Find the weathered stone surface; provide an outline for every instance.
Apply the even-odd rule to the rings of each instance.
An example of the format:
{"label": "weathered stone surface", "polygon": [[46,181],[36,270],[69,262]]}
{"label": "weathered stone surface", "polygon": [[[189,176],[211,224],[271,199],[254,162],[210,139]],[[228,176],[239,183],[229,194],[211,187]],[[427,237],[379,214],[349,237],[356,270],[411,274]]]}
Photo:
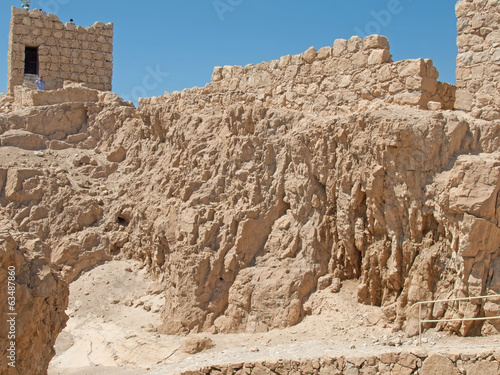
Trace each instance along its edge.
{"label": "weathered stone surface", "polygon": [[482,360],[484,361],[479,361],[473,364],[466,365],[466,370],[468,375],[479,375],[494,374],[498,374],[500,369],[499,363],[496,361],[486,361]]}
{"label": "weathered stone surface", "polygon": [[213,342],[210,338],[206,337],[194,337],[192,338],[188,338],[183,341],[181,348],[182,351],[189,354],[195,354],[205,350],[211,349],[215,346]]}
{"label": "weathered stone surface", "polygon": [[[0,330],[5,333],[5,338],[0,341],[0,348],[4,355],[0,359],[0,365],[2,373],[15,374],[27,374],[42,375],[46,373],[50,359],[54,356],[53,345],[58,334],[63,329],[68,318],[64,312],[68,303],[68,287],[53,269],[44,254],[49,250],[46,244],[41,241],[14,240],[14,237],[22,238],[15,228],[15,224],[0,217],[0,281],[4,287],[0,291],[0,298],[5,301],[2,305],[2,314],[5,318],[0,323]],[[15,285],[15,290],[8,294],[8,280]],[[14,297],[15,304],[8,305],[8,296]],[[11,353],[13,347],[14,359],[8,359],[6,353]],[[8,339],[7,332],[12,333],[13,339]],[[17,313],[17,315],[8,317],[6,313]],[[14,363],[15,367],[8,367],[9,362]],[[13,324],[7,321],[13,318]],[[7,307],[12,306],[12,311]]]}
{"label": "weathered stone surface", "polygon": [[451,360],[444,356],[439,354],[434,353],[429,355],[429,357],[424,361],[419,373],[423,375],[440,375],[445,374],[454,375],[458,375],[459,373]]}
{"label": "weathered stone surface", "polygon": [[388,39],[384,36],[378,35],[371,35],[366,37],[365,37],[363,41],[363,45],[364,49],[384,49],[389,50],[389,43]]}
{"label": "weathered stone surface", "polygon": [[[73,85],[51,93],[20,95],[1,108],[0,135],[5,140],[16,130],[27,136],[0,148],[0,214],[15,226],[21,248],[26,239],[43,242],[43,251],[31,249],[44,260],[42,295],[76,278],[83,271],[114,257],[135,258],[162,280],[165,296],[161,332],[175,334],[205,332],[262,332],[299,323],[308,312],[303,304],[330,281],[335,292],[344,280],[359,279],[358,301],[383,307],[388,320],[411,335],[416,333],[414,302],[442,297],[498,293],[500,278],[498,250],[499,196],[498,154],[500,134],[493,107],[480,107],[490,120],[481,120],[462,112],[432,111],[435,102],[445,109],[453,109],[454,87],[436,82],[438,74],[431,61],[422,59],[392,62],[384,37],[375,36],[336,41],[333,47],[252,66],[215,68],[211,84],[140,101],[138,110],[112,95]],[[454,306],[438,305],[423,310],[426,317],[473,317],[496,311],[495,306],[479,307],[474,303],[464,303],[457,312]],[[419,359],[392,353],[380,356],[380,369],[408,372],[419,366]],[[421,372],[456,371],[447,357],[432,355],[425,361]],[[34,139],[40,139],[49,146],[46,157],[32,159],[21,150]],[[58,327],[62,318],[51,313],[51,306],[64,306],[49,299],[41,318]],[[43,336],[47,351],[36,357],[26,348],[42,369],[50,357],[51,338]],[[339,360],[335,364],[343,370],[359,374],[361,363]],[[486,86],[478,102],[489,103],[497,92]],[[444,326],[449,331],[471,333],[470,324]],[[252,362],[244,370],[267,371]],[[42,12],[31,13],[29,23],[37,21]],[[478,38],[461,38],[464,48]],[[23,24],[15,29],[24,34],[31,26]],[[94,29],[112,31],[104,25],[95,24]],[[312,360],[302,366],[318,370]],[[460,57],[470,65],[468,55]]]}
{"label": "weathered stone surface", "polygon": [[126,155],[126,150],[121,146],[120,145],[117,149],[109,153],[107,157],[107,160],[111,162],[121,162],[125,159]]}
{"label": "weathered stone surface", "polygon": [[[111,86],[113,71],[113,24],[97,23],[89,27],[76,27],[68,23],[64,24],[54,15],[38,10],[26,11],[12,6],[11,24],[9,42],[9,50],[8,93],[14,93],[14,87],[24,85],[24,55],[18,51],[24,51],[24,45],[36,45],[40,46],[38,50],[39,70],[47,83],[45,89],[54,89],[63,87],[63,82],[67,80],[84,83],[89,87],[100,90],[111,90]],[[73,100],[90,101],[85,96],[91,94],[90,91],[80,92],[70,89],[67,93]],[[51,96],[51,100],[55,103],[60,103],[63,97]],[[41,93],[32,100],[46,100],[46,95]]]}
{"label": "weathered stone surface", "polygon": [[458,34],[457,43],[459,51],[457,58],[457,85],[456,104],[455,108],[467,111],[475,111],[477,116],[489,120],[498,119],[500,115],[500,104],[495,93],[495,84],[500,76],[497,66],[500,56],[500,45],[498,41],[499,33],[490,29],[486,31],[481,25],[499,17],[496,1],[487,3],[481,0],[459,0],[456,5],[456,15],[458,19]]}
{"label": "weathered stone surface", "polygon": [[[216,67],[213,72],[212,81],[208,88],[216,92],[229,90],[233,92],[238,90],[256,95],[259,100],[267,99],[271,105],[327,115],[335,112],[339,105],[353,106],[361,99],[372,100],[376,98],[390,102],[395,100],[392,94],[399,92],[400,96],[396,101],[401,104],[428,109],[427,103],[432,101],[431,110],[440,105],[440,109],[452,109],[455,101],[455,86],[444,83],[437,82],[438,74],[430,59],[407,60],[392,62],[387,38],[377,35],[371,35],[362,40],[358,37],[353,37],[349,41],[343,40],[335,41],[333,49],[325,47],[317,51],[313,46],[299,56],[283,56],[279,62],[273,61],[256,66],[238,67]],[[280,87],[285,81],[286,93],[280,91],[276,92],[272,87]]]}
{"label": "weathered stone surface", "polygon": [[34,134],[30,132],[19,130],[13,130],[3,133],[0,137],[0,145],[5,147],[6,146],[10,146],[22,148],[26,150],[40,150],[46,148],[46,144],[44,138],[38,134]]}

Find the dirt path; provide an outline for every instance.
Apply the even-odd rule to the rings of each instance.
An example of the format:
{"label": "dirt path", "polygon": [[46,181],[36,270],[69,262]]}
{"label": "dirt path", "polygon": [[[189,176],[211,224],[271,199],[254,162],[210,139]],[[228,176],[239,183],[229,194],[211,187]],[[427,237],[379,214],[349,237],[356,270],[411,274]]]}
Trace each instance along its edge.
{"label": "dirt path", "polygon": [[336,356],[356,357],[379,354],[390,351],[421,350],[444,352],[477,352],[500,347],[500,336],[471,338],[445,337],[441,333],[430,331],[425,334],[423,347],[417,347],[417,340],[405,338],[402,333],[393,334],[386,326],[380,308],[358,304],[355,299],[357,282],[345,282],[338,294],[327,289],[316,293],[309,303],[312,314],[297,326],[265,333],[243,334],[208,334],[190,335],[189,338],[208,337],[216,344],[214,348],[193,355],[183,351],[181,345],[186,338],[159,334],[156,330],[161,320],[159,311],[163,302],[159,285],[149,278],[135,261],[113,261],[100,266],[82,276],[71,285],[68,325],[58,338],[56,345],[57,356],[51,362],[48,375],[82,375],[86,374],[127,375],[151,374],[164,375],[187,370],[195,370],[206,365],[254,361],[282,358],[291,359]]}

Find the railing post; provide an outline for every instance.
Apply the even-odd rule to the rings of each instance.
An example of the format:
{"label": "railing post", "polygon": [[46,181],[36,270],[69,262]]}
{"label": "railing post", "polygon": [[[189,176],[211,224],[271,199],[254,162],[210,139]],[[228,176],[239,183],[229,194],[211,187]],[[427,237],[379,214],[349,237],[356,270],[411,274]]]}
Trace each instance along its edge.
{"label": "railing post", "polygon": [[426,319],[422,320],[422,305],[425,304],[440,302],[461,301],[470,301],[474,299],[500,298],[500,293],[495,295],[491,295],[472,297],[457,298],[451,299],[446,299],[426,301],[421,301],[413,304],[411,307],[412,310],[418,303],[419,309],[419,315],[418,319],[419,331],[419,345],[422,346],[422,322],[429,323],[451,322],[460,321],[476,321],[485,320],[483,321],[492,320],[500,320],[500,316],[480,317],[473,318],[445,319]]}
{"label": "railing post", "polygon": [[419,324],[418,322],[419,326],[419,346],[423,345],[422,344],[421,337],[421,308],[422,304],[419,303]]}

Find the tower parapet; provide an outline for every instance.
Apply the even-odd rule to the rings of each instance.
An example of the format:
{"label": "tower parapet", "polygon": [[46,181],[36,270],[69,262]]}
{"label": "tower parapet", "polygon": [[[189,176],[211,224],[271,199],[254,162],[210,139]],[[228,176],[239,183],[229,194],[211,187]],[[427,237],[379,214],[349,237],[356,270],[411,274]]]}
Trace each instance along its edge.
{"label": "tower parapet", "polygon": [[12,13],[10,29],[8,60],[8,92],[12,93],[15,86],[29,84],[34,81],[37,75],[42,75],[47,83],[46,89],[62,88],[64,80],[85,83],[88,87],[106,91],[110,91],[112,87],[113,59],[113,24],[98,22],[89,27],[76,26],[72,23],[62,23],[56,15],[46,13],[38,9],[32,10],[23,9],[12,7]]}
{"label": "tower parapet", "polygon": [[456,5],[457,26],[458,34],[457,43],[459,51],[457,58],[457,88],[455,108],[467,111],[471,111],[474,116],[489,120],[500,119],[500,98],[499,94],[500,86],[500,2],[489,0],[459,0]]}

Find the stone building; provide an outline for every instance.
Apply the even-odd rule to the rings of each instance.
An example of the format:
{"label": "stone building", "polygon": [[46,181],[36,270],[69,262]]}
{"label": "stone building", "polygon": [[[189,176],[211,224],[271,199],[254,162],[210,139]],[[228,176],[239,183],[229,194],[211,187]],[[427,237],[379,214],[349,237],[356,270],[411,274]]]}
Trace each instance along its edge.
{"label": "stone building", "polygon": [[15,86],[24,85],[33,87],[33,83],[38,75],[42,75],[47,83],[46,89],[56,89],[62,87],[64,81],[70,81],[85,83],[88,87],[105,91],[110,91],[112,87],[113,57],[113,24],[98,22],[89,27],[77,26],[71,23],[62,23],[56,15],[46,13],[38,9],[30,11],[23,9],[12,7],[8,57],[8,92],[13,94]]}
{"label": "stone building", "polygon": [[459,50],[457,58],[457,88],[455,109],[471,111],[474,116],[489,120],[500,119],[500,2],[496,0],[461,0],[456,5],[456,10],[458,35],[457,42]]}

